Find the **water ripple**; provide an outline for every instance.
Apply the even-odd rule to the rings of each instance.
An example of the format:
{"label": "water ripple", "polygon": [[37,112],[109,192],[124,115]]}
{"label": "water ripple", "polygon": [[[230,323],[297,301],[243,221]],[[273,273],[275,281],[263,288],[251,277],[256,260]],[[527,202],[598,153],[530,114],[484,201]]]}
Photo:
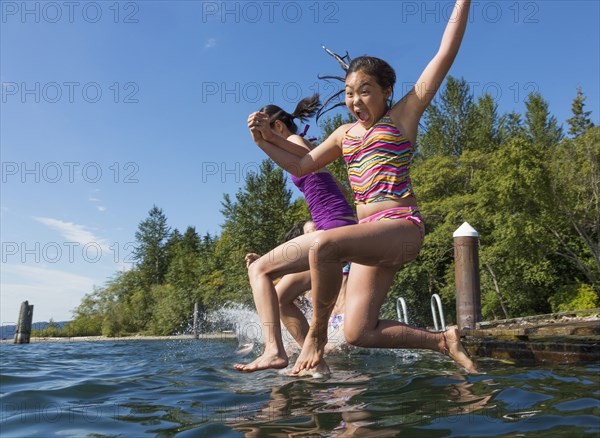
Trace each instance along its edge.
{"label": "water ripple", "polygon": [[244,374],[231,369],[231,364],[240,359],[234,354],[237,344],[227,341],[120,341],[115,342],[34,344],[22,346],[2,345],[0,353],[0,422],[2,437],[23,436],[153,436],[170,437],[272,435],[336,436],[345,434],[387,436],[500,436],[522,434],[552,436],[600,433],[600,380],[598,367],[518,368],[494,361],[482,361],[481,367],[485,374],[474,376],[464,375],[444,356],[417,352],[387,352],[356,350],[331,356],[328,360],[334,374],[325,379],[291,378],[273,371]]}

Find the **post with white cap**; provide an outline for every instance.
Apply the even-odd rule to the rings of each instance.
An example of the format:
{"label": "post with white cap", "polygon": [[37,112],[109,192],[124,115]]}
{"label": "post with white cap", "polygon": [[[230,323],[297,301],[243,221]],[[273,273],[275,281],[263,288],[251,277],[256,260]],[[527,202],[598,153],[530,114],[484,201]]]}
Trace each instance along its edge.
{"label": "post with white cap", "polygon": [[481,309],[480,286],[479,265],[478,250],[479,236],[477,231],[465,222],[453,233],[454,243],[455,273],[456,293],[456,312],[457,322],[459,329],[467,328],[476,329],[475,324],[481,321]]}

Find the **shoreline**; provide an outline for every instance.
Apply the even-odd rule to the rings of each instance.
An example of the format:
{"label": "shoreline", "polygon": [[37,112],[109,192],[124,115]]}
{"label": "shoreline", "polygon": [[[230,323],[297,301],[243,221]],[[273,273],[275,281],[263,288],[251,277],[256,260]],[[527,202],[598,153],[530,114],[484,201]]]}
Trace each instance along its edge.
{"label": "shoreline", "polygon": [[[110,337],[104,336],[56,337],[30,337],[30,343],[44,343],[77,342],[101,342],[112,341],[116,342],[131,341],[167,340],[210,340],[237,339],[236,334],[231,332],[218,332],[214,333],[203,333],[199,334],[197,339],[194,335],[174,335],[162,336],[140,335]],[[14,339],[4,339],[0,341],[1,344],[14,344]]]}

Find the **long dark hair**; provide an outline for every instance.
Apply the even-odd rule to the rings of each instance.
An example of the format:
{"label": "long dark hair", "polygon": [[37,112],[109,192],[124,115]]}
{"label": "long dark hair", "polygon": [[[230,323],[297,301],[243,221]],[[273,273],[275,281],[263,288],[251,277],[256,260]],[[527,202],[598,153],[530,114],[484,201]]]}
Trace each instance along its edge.
{"label": "long dark hair", "polygon": [[293,226],[285,235],[283,239],[284,242],[286,242],[304,234],[304,228],[303,230],[304,225],[309,221],[305,220],[301,220],[303,221],[296,222]]}
{"label": "long dark hair", "polygon": [[[361,56],[354,59],[351,59],[347,52],[343,57],[336,54],[323,46],[323,49],[329,54],[336,59],[345,73],[345,77],[328,75],[324,76],[319,75],[319,79],[333,79],[344,82],[350,73],[361,71],[373,77],[381,88],[384,89],[391,87],[392,91],[388,106],[393,102],[393,88],[396,82],[396,75],[394,69],[385,61],[379,58],[368,56]],[[337,107],[345,105],[345,102],[339,99],[345,90],[343,88],[330,97],[326,101],[318,112],[316,117],[317,121],[325,113]]]}
{"label": "long dark hair", "polygon": [[294,111],[290,114],[278,106],[274,105],[268,105],[258,110],[265,113],[270,116],[270,123],[272,124],[278,120],[282,121],[285,125],[293,134],[297,134],[298,130],[298,127],[294,121],[295,118],[303,122],[317,114],[321,106],[318,93],[316,95],[302,99],[297,105]]}

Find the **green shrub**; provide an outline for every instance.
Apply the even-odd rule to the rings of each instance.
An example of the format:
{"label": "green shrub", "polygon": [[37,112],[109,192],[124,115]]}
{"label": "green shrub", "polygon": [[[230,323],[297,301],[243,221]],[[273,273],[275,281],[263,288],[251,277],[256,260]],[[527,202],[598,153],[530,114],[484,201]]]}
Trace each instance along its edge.
{"label": "green shrub", "polygon": [[551,296],[548,300],[552,308],[552,312],[563,312],[577,310],[593,309],[600,306],[600,298],[591,285],[577,282],[579,283],[562,286],[557,293]]}

